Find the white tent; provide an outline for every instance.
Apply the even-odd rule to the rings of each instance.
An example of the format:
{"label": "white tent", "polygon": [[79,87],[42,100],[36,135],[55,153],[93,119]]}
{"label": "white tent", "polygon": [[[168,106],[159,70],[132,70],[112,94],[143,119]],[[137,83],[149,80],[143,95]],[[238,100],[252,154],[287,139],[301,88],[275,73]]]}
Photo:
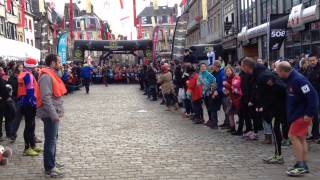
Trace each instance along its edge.
{"label": "white tent", "polygon": [[1,57],[6,60],[23,60],[27,57],[37,59],[35,60],[40,61],[41,54],[39,49],[35,48],[28,44],[22,42],[9,39],[3,38],[0,37],[0,57]]}

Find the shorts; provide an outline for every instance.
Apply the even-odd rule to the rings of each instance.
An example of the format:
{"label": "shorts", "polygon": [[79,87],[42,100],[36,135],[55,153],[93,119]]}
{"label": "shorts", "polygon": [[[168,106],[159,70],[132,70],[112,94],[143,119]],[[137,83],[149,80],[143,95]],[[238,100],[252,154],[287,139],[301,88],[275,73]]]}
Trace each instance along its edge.
{"label": "shorts", "polygon": [[308,133],[308,130],[310,123],[311,125],[311,121],[306,121],[305,122],[304,117],[301,117],[295,120],[295,121],[291,123],[289,131],[289,135],[293,136],[302,137],[306,137]]}

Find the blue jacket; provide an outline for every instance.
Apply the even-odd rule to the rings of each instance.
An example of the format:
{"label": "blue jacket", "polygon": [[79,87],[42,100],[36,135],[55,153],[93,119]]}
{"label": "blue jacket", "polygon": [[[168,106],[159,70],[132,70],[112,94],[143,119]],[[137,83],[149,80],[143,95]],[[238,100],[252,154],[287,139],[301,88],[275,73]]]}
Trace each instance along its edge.
{"label": "blue jacket", "polygon": [[221,95],[221,97],[224,96],[223,89],[224,85],[223,84],[223,80],[224,82],[226,78],[225,77],[224,68],[222,68],[217,72],[216,72],[213,74],[216,79],[217,86],[217,90],[220,97]]}
{"label": "blue jacket", "polygon": [[92,68],[89,66],[83,66],[80,71],[80,74],[81,78],[91,78],[91,76]]}
{"label": "blue jacket", "polygon": [[287,104],[288,122],[291,123],[297,119],[306,115],[310,117],[314,117],[318,112],[318,95],[316,91],[309,81],[301,74],[295,70],[293,70],[289,76],[287,80]]}

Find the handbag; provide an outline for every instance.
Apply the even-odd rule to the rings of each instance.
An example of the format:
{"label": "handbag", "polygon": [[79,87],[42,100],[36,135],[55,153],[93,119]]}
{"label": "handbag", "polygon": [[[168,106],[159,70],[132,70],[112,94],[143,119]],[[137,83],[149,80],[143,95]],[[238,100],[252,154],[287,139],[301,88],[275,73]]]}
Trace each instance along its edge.
{"label": "handbag", "polygon": [[186,96],[184,88],[179,88],[178,95],[178,102],[180,103],[184,102],[182,101],[186,99]]}

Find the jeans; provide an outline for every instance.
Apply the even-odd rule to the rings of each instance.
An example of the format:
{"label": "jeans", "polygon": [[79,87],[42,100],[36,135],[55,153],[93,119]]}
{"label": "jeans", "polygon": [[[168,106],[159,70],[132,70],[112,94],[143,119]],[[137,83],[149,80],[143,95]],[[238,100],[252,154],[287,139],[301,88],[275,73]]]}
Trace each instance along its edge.
{"label": "jeans", "polygon": [[14,118],[9,112],[8,114],[8,110],[5,104],[1,102],[0,113],[0,137],[2,137],[3,133],[2,135],[2,130],[3,118],[5,118],[5,127],[6,135],[7,137],[11,137],[12,135],[12,123],[14,119]]}
{"label": "jeans", "polygon": [[148,93],[148,97],[149,99],[152,95],[153,100],[157,100],[157,85],[151,85],[150,84]]}
{"label": "jeans", "polygon": [[213,127],[217,127],[218,125],[218,114],[217,110],[212,110],[211,113],[211,119],[212,125]]}
{"label": "jeans", "polygon": [[12,123],[12,133],[13,137],[15,137],[16,139],[18,130],[19,129],[22,118],[21,110],[21,106],[17,101],[16,103],[16,109],[17,109],[15,117]]}
{"label": "jeans", "polygon": [[184,107],[187,114],[191,114],[192,112],[192,104],[191,100],[186,98],[185,100],[184,98]]}
{"label": "jeans", "polygon": [[58,137],[59,122],[54,122],[52,119],[48,118],[43,118],[42,120],[44,124],[44,138],[45,136],[44,145],[44,149],[43,153],[44,165],[45,170],[48,171],[52,170],[56,165],[56,145]]}
{"label": "jeans", "polygon": [[313,137],[316,138],[320,138],[319,133],[319,118],[318,114],[314,117],[312,127],[312,132],[311,132]]}
{"label": "jeans", "polygon": [[211,109],[210,105],[211,107],[211,97],[209,96],[205,96],[204,99],[205,106],[206,106],[209,118],[209,121],[212,121],[212,116]]}
{"label": "jeans", "polygon": [[204,119],[203,118],[203,114],[202,103],[202,99],[198,99],[198,100],[192,102],[192,106],[194,113],[194,119],[199,121],[200,120]]}
{"label": "jeans", "polygon": [[31,105],[25,105],[21,106],[21,113],[25,118],[25,127],[24,134],[25,148],[27,149],[31,147],[31,148],[35,147],[35,123],[36,111],[36,107],[35,107]]}
{"label": "jeans", "polygon": [[89,93],[90,79],[91,78],[85,78],[84,77],[83,82],[84,87],[85,85],[86,93]]}

